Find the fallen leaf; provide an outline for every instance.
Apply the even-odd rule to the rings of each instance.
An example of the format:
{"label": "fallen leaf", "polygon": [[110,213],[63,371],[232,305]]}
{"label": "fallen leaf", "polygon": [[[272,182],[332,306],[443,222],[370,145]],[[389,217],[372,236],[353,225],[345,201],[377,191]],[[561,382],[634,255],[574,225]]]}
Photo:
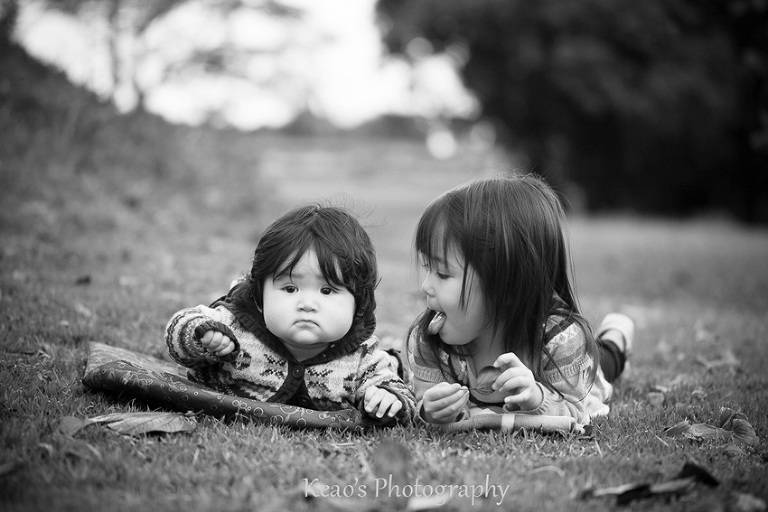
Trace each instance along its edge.
{"label": "fallen leaf", "polygon": [[72,436],[81,429],[86,426],[92,423],[92,422],[86,419],[81,419],[76,417],[70,416],[66,416],[61,419],[59,426],[59,431],[63,434],[68,436]]}
{"label": "fallen leaf", "polygon": [[705,469],[691,462],[685,464],[681,470],[674,478],[661,482],[652,484],[645,482],[637,482],[617,486],[595,489],[591,486],[581,492],[579,496],[583,499],[606,496],[615,496],[617,505],[626,504],[636,500],[658,496],[680,495],[685,494],[693,490],[698,482],[710,486],[716,486],[720,483]]}
{"label": "fallen leaf", "polygon": [[9,461],[0,463],[0,477],[11,473],[21,468],[23,464],[19,461]]}
{"label": "fallen leaf", "polygon": [[66,444],[62,450],[62,454],[87,461],[102,460],[102,456],[99,450],[89,443],[79,440],[71,439]]}
{"label": "fallen leaf", "polygon": [[75,311],[82,316],[88,319],[92,318],[94,317],[94,313],[88,308],[78,301],[74,306]]}
{"label": "fallen leaf", "polygon": [[735,512],[765,512],[767,508],[765,501],[750,494],[736,492],[732,492],[732,503],[728,510]]}
{"label": "fallen leaf", "polygon": [[488,395],[494,392],[492,385],[504,370],[489,365],[481,368],[477,374],[476,381],[477,382],[474,390],[481,394]]}
{"label": "fallen leaf", "polygon": [[78,277],[75,282],[76,285],[86,285],[90,284],[92,280],[91,275],[86,274]]}
{"label": "fallen leaf", "polygon": [[735,411],[726,407],[722,407],[718,425],[723,429],[731,431],[736,439],[750,445],[754,445],[758,443],[759,439],[754,429],[747,419],[746,415]]}
{"label": "fallen leaf", "polygon": [[120,433],[135,436],[152,432],[162,432],[171,433],[195,430],[197,422],[194,417],[178,413],[164,412],[132,412],[130,413],[114,413],[93,417],[87,420],[91,423],[107,423],[107,427]]}
{"label": "fallen leaf", "polygon": [[681,436],[690,439],[697,440],[723,438],[724,439],[733,439],[751,445],[756,444],[759,440],[752,426],[741,413],[736,413],[736,415],[727,415],[724,421],[722,413],[719,424],[723,426],[716,426],[700,423],[692,424],[686,420],[684,420],[664,430],[666,437],[674,437]]}
{"label": "fallen leaf", "polygon": [[723,350],[723,351],[720,359],[709,360],[702,355],[697,356],[696,360],[705,367],[707,371],[724,366],[729,367],[731,370],[735,370],[740,364],[740,362],[730,348]]}
{"label": "fallen leaf", "polygon": [[727,454],[735,456],[745,456],[746,453],[741,447],[734,443],[730,443],[723,449]]}
{"label": "fallen leaf", "polygon": [[699,400],[704,400],[707,398],[707,394],[703,389],[699,388],[697,388],[691,393],[691,397],[694,399]]}

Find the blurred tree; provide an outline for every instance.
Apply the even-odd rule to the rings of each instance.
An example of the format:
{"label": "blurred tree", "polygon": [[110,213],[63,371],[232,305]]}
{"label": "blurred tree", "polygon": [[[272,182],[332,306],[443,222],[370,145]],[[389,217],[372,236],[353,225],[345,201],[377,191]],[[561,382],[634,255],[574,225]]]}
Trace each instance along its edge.
{"label": "blurred tree", "polygon": [[[240,9],[254,10],[273,17],[300,18],[301,11],[277,0],[99,0],[43,0],[48,7],[79,16],[93,15],[103,17],[109,24],[109,48],[113,89],[112,93],[113,97],[122,88],[132,91],[138,110],[145,110],[145,99],[146,91],[137,76],[140,62],[152,52],[146,47],[145,37],[149,29],[171,12],[191,3],[204,4],[224,16]],[[195,52],[186,62],[176,63],[167,69],[166,73],[176,73],[188,66],[200,66],[215,70],[220,73],[237,73],[236,69],[227,65],[227,56],[233,52],[230,48],[217,48]],[[121,51],[121,42],[129,42],[130,51]]]}
{"label": "blurred tree", "polygon": [[725,208],[747,221],[768,221],[768,2],[764,0],[536,0],[379,0],[377,8],[382,20],[385,43],[391,52],[407,55],[407,46],[419,38],[427,39],[437,51],[463,51],[470,55],[462,72],[465,84],[476,93],[486,118],[494,119],[507,146],[522,150],[529,159],[529,166],[566,191],[574,183],[584,191],[590,209],[628,207],[642,211],[684,213]]}

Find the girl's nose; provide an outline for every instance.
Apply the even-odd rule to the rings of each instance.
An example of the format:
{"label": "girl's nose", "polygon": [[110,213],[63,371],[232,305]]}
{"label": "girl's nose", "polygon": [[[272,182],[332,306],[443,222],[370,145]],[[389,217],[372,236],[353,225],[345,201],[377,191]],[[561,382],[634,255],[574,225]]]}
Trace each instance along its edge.
{"label": "girl's nose", "polygon": [[422,282],[420,287],[423,292],[428,295],[432,295],[432,289],[430,277],[429,273],[427,273]]}

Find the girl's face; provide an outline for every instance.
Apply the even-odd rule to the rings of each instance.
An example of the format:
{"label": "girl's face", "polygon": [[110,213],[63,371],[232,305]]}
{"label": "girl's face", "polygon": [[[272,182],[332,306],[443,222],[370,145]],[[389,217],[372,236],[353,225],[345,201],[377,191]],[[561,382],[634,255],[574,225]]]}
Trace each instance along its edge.
{"label": "girl's face", "polygon": [[267,278],[264,283],[263,300],[263,313],[267,328],[285,343],[288,348],[312,349],[322,347],[340,339],[348,332],[353,322],[355,310],[355,298],[348,289],[329,284],[321,272],[315,250],[308,250],[299,260],[290,274]]}
{"label": "girl's face", "polygon": [[465,262],[463,257],[454,247],[447,252],[447,260],[437,259],[432,265],[424,264],[426,275],[420,287],[427,296],[427,306],[434,311],[441,312],[445,315],[445,320],[439,331],[440,338],[449,345],[464,345],[481,338],[480,343],[490,334],[490,325],[485,305],[483,290],[472,267],[468,267],[466,303],[464,308],[460,303]]}

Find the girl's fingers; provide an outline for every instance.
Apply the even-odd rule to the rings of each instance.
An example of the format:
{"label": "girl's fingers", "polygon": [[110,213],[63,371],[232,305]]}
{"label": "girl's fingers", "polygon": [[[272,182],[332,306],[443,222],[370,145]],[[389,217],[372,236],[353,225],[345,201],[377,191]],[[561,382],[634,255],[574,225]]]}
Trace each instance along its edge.
{"label": "girl's fingers", "polygon": [[457,391],[453,394],[447,397],[432,401],[428,401],[425,394],[425,401],[424,406],[425,412],[438,421],[451,420],[456,417],[457,413],[466,405],[470,393],[464,388]]}
{"label": "girl's fingers", "polygon": [[437,400],[449,397],[467,388],[457,383],[448,383],[444,382],[434,386],[425,392],[425,399],[427,396],[432,400]]}
{"label": "girl's fingers", "polygon": [[429,399],[432,409],[435,411],[447,408],[452,406],[458,402],[464,401],[468,398],[469,392],[466,388],[459,388],[447,396],[440,398],[429,397],[428,399],[425,393],[425,401]]}
{"label": "girl's fingers", "polygon": [[535,385],[535,381],[531,378],[524,376],[514,376],[503,383],[498,389],[499,392],[506,393],[511,393],[515,391],[520,391],[520,390],[529,388],[531,386]]}
{"label": "girl's fingers", "polygon": [[504,385],[512,379],[522,377],[529,377],[533,379],[532,373],[526,367],[514,367],[506,370],[500,374],[492,384],[492,388],[496,391],[504,391],[504,387],[508,390],[514,388]]}
{"label": "girl's fingers", "polygon": [[517,356],[514,353],[510,352],[499,355],[492,366],[499,368],[506,366],[512,367],[513,366],[525,366]]}

